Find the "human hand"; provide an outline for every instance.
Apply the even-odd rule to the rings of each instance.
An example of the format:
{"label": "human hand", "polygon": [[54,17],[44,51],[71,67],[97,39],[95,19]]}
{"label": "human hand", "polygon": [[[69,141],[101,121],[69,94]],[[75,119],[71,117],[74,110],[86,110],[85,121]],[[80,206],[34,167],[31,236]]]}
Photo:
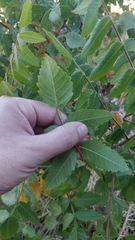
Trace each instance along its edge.
{"label": "human hand", "polygon": [[[61,123],[55,109],[44,103],[36,101],[12,97],[1,97],[0,100],[0,195],[10,190],[15,186],[22,182],[44,162],[71,148],[79,142],[85,137],[87,133],[87,129],[85,125],[79,122],[73,122],[67,123],[45,134],[41,134],[45,128],[54,124],[61,125]],[[63,113],[63,120],[67,119]]]}

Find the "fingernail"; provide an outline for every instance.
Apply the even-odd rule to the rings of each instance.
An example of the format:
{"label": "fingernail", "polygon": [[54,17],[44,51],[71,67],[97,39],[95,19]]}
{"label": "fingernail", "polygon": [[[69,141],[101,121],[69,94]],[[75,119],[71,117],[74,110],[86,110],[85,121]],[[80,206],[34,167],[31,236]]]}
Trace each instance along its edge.
{"label": "fingernail", "polygon": [[87,127],[83,124],[80,124],[77,128],[79,135],[80,141],[82,139],[87,135],[88,131]]}

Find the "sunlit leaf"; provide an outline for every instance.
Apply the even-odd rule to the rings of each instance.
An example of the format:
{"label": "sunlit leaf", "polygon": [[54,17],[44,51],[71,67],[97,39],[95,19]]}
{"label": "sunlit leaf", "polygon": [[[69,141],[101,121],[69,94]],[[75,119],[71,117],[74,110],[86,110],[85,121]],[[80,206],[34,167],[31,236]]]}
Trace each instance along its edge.
{"label": "sunlit leaf", "polygon": [[53,34],[45,29],[44,30],[49,37],[51,39],[55,46],[58,51],[64,56],[70,59],[72,59],[72,56],[61,43]]}
{"label": "sunlit leaf", "polygon": [[35,66],[39,66],[39,61],[38,60],[33,53],[26,45],[22,45],[18,52],[19,52],[19,53],[23,59],[31,65]]}
{"label": "sunlit leaf", "polygon": [[121,23],[123,26],[125,31],[132,28],[135,28],[135,17],[133,13],[128,11],[127,12],[123,12],[120,19]]}
{"label": "sunlit leaf", "polygon": [[6,82],[5,81],[1,81],[0,84],[0,96],[6,95],[11,96],[13,96],[13,94],[9,88]]}
{"label": "sunlit leaf", "polygon": [[98,49],[101,44],[103,39],[109,30],[111,26],[112,22],[111,23],[111,18],[107,16],[103,18],[98,22],[97,23],[89,39],[84,46],[82,52],[82,56],[83,58],[89,56],[87,55],[91,55],[96,51],[94,50]]}
{"label": "sunlit leaf", "polygon": [[84,21],[82,31],[82,35],[81,33],[82,37],[83,37],[87,36],[93,29],[98,20],[98,8],[99,8],[101,4],[100,0],[92,0],[88,7],[86,15]]}
{"label": "sunlit leaf", "polygon": [[20,38],[26,42],[29,43],[35,43],[44,42],[45,40],[45,38],[41,35],[38,33],[30,31],[26,31],[28,32],[24,32],[20,33]]}
{"label": "sunlit leaf", "polygon": [[118,57],[121,53],[124,47],[120,42],[116,42],[114,43],[113,43],[102,60],[94,69],[91,74],[90,77],[91,80],[95,80],[104,76],[112,67],[114,63]]}
{"label": "sunlit leaf", "polygon": [[20,19],[19,25],[21,28],[27,26],[29,24],[30,24],[32,17],[32,4],[31,0],[26,0],[23,6],[23,7]]}
{"label": "sunlit leaf", "polygon": [[94,165],[99,166],[99,167],[108,171],[116,172],[120,171],[121,172],[128,171],[128,167],[125,162],[124,159],[113,150],[109,147],[105,145],[100,142],[91,140],[92,141],[87,141],[81,144],[80,147],[82,153],[84,158],[90,162],[92,162]]}

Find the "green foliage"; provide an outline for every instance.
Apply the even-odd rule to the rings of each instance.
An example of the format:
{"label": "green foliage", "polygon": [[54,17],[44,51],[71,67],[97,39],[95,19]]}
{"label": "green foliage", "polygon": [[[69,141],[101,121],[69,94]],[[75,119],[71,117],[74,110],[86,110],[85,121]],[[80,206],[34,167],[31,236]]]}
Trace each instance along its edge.
{"label": "green foliage", "polygon": [[[57,1],[49,0],[0,0],[0,96],[6,95],[42,101],[54,107],[62,124],[64,124],[61,113],[62,110],[67,116],[65,123],[73,121],[80,121],[88,126],[88,135],[84,141],[68,151],[56,157],[52,162],[45,163],[23,183],[0,197],[0,238],[5,239],[41,239],[52,240],[56,233],[69,240],[84,240],[89,238],[93,240],[113,240],[119,235],[121,226],[124,221],[123,211],[127,210],[135,199],[135,160],[134,156],[135,146],[134,128],[135,122],[135,72],[134,68],[135,60],[135,16],[128,7],[124,6],[123,1],[109,0],[104,1],[96,0],[61,0]],[[124,10],[121,15],[111,13],[110,4],[118,5]],[[134,235],[130,231],[123,239],[134,239]],[[95,174],[97,179],[91,187],[91,177]],[[46,134],[58,126],[53,126],[44,130]]]}

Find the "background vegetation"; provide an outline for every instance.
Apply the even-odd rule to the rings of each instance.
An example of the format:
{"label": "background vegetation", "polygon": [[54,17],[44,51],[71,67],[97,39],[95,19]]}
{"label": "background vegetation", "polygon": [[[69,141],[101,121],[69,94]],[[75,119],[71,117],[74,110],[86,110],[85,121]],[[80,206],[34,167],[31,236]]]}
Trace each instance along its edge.
{"label": "background vegetation", "polygon": [[[123,0],[60,0],[56,2],[52,0],[0,0],[0,95],[18,96],[22,98],[33,99],[45,102],[56,108],[62,124],[60,110],[68,115],[66,122],[73,121],[81,121],[86,124],[89,130],[87,141],[56,157],[52,164],[48,162],[44,164],[24,182],[9,192],[0,197],[0,233],[1,239],[34,239],[52,240],[59,235],[58,239],[79,240],[90,239],[94,240],[115,239],[125,239],[130,240],[134,239],[135,230],[135,216],[134,212],[135,190],[135,136],[134,132],[135,118],[135,70],[134,66],[135,60],[135,17],[130,6],[124,6]],[[123,10],[122,15],[111,13],[111,4],[118,4]],[[45,129],[45,133],[52,130],[58,126]],[[77,161],[77,151],[81,158]]]}

